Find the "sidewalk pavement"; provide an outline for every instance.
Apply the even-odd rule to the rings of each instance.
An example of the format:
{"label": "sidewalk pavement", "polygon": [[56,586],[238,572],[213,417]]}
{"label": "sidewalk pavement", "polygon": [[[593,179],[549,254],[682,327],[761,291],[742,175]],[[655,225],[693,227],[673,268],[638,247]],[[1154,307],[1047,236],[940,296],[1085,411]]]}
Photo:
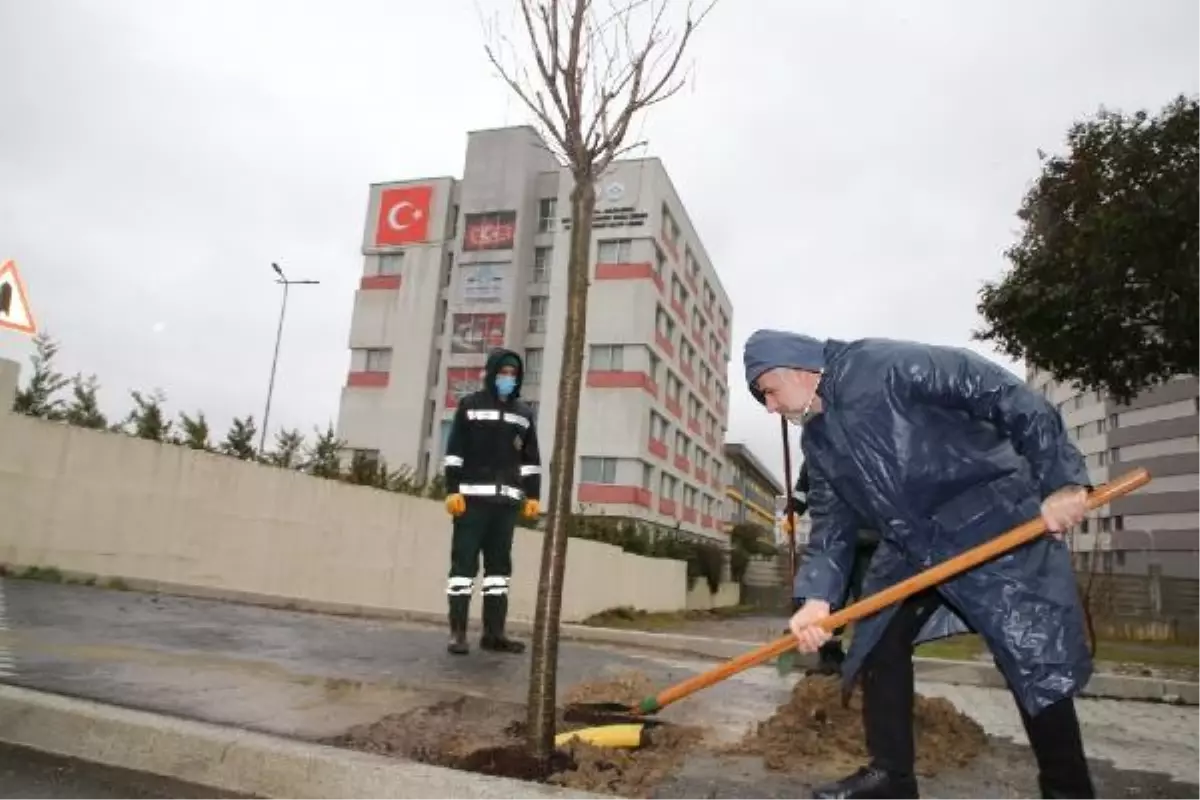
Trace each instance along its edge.
{"label": "sidewalk pavement", "polygon": [[[330,616],[202,600],[12,580],[0,582],[6,596],[8,631],[0,631],[0,642],[14,657],[10,685],[175,717],[293,739],[297,747],[381,716],[467,695],[523,704],[528,674],[528,658],[481,653],[458,659],[445,654],[443,629],[414,623]],[[1089,755],[1124,785],[1143,776],[1162,792],[1194,792],[1197,781],[1197,708],[1085,698],[1078,705]],[[771,667],[748,671],[667,709],[662,718],[706,727],[713,742],[734,742],[755,722],[766,718],[788,695],[797,676],[778,677]],[[662,687],[709,667],[710,661],[625,646],[565,642],[560,651],[559,693],[576,683],[631,669],[641,671]],[[732,765],[701,757],[687,764],[663,796],[796,796],[796,778],[768,774],[751,764]],[[1019,720],[1007,691],[921,679],[917,689],[928,695],[946,697],[991,733],[1025,744]],[[922,787],[927,796],[1006,795],[1034,790],[1010,784],[989,788],[988,766],[981,764],[972,773]],[[454,772],[457,788],[444,796],[466,796],[490,790],[496,780]],[[433,767],[389,761],[413,780],[425,780]],[[316,747],[331,760],[369,757]],[[247,790],[188,775],[172,775],[234,791]],[[1162,790],[1163,776],[1189,784]],[[424,785],[424,793],[437,792],[436,785]],[[467,792],[463,781],[481,784]],[[530,787],[516,793],[530,797]]]}

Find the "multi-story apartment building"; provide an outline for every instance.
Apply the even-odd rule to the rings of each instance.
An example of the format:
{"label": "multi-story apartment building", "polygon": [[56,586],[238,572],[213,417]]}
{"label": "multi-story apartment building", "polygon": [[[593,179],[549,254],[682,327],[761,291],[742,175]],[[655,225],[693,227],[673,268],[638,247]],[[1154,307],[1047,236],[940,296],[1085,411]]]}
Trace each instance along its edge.
{"label": "multi-story apartment building", "polygon": [[1026,376],[1029,383],[1059,409],[1070,436],[1084,454],[1093,484],[1099,484],[1137,467],[1145,467],[1153,477],[1149,485],[1093,513],[1072,537],[1078,568],[1145,575],[1152,565],[1165,576],[1197,578],[1200,499],[1200,382],[1194,377],[1180,377],[1140,394],[1127,404],[1121,404],[1099,391],[1080,392],[1071,386],[1055,382],[1048,374],[1031,369]]}
{"label": "multi-story apartment building", "polygon": [[[397,181],[371,186],[362,250],[364,265],[350,330],[351,364],[339,411],[338,433],[350,449],[384,459],[393,468],[405,464],[426,478],[437,474],[457,400],[478,387],[487,351],[501,345],[522,353],[526,367],[522,396],[536,408],[544,468],[549,466],[565,325],[571,179],[532,128],[518,127],[469,133],[463,177]],[[648,159],[616,161],[598,183],[590,272],[585,376],[577,435],[576,510],[627,518],[702,535],[720,535],[724,490],[722,445],[727,427],[732,308],[717,275],[660,160]]]}
{"label": "multi-story apartment building", "polygon": [[725,525],[726,529],[742,523],[752,523],[760,525],[769,530],[774,530],[776,523],[776,509],[784,492],[783,485],[744,443],[726,443],[723,450],[727,466],[725,494],[728,501],[726,505]]}

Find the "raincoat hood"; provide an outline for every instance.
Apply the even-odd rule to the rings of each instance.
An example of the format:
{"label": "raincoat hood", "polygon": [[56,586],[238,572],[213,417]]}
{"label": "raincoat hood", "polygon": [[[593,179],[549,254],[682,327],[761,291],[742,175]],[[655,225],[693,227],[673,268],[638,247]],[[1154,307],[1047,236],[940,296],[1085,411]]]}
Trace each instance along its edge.
{"label": "raincoat hood", "polygon": [[826,349],[829,342],[804,335],[782,331],[765,329],[757,331],[749,337],[744,347],[743,361],[748,389],[759,403],[765,405],[765,398],[756,386],[756,381],[768,371],[781,367],[821,373],[827,364]]}
{"label": "raincoat hood", "polygon": [[503,363],[507,361],[515,363],[516,371],[516,384],[512,394],[505,398],[509,401],[519,398],[521,388],[523,380],[523,362],[519,354],[514,351],[503,348],[497,348],[490,352],[485,366],[484,383],[485,390],[494,397],[498,397],[495,386],[495,379]]}

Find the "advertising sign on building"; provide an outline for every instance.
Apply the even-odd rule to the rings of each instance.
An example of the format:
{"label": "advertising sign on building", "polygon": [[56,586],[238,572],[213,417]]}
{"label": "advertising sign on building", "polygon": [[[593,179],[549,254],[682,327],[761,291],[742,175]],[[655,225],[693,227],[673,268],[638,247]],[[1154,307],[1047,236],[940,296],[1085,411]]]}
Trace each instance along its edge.
{"label": "advertising sign on building", "polygon": [[375,246],[394,246],[424,242],[427,238],[433,187],[428,185],[419,185],[381,190],[375,241]]}
{"label": "advertising sign on building", "polygon": [[444,401],[446,409],[455,409],[462,398],[479,389],[482,381],[483,371],[480,367],[460,368],[447,368],[446,379],[446,391]]}
{"label": "advertising sign on building", "polygon": [[511,271],[511,262],[487,262],[460,265],[460,298],[463,305],[492,305],[504,303],[507,299],[506,294],[509,284],[509,278]]}
{"label": "advertising sign on building", "polygon": [[484,354],[495,348],[503,346],[506,321],[506,314],[482,313],[455,313],[452,318],[451,353],[457,355]]}
{"label": "advertising sign on building", "polygon": [[477,214],[465,214],[465,229],[462,250],[469,251],[512,249],[514,245],[516,226],[516,211],[502,211]]}

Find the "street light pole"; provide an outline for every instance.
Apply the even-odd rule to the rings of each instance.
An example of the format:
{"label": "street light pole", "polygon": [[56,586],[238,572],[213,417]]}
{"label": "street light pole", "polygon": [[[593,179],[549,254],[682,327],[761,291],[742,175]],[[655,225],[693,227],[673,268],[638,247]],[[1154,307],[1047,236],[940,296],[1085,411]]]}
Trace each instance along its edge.
{"label": "street light pole", "polygon": [[259,451],[261,455],[265,450],[265,442],[269,427],[269,416],[270,412],[282,334],[286,312],[289,287],[293,285],[314,285],[320,282],[316,280],[288,280],[281,268],[277,263],[272,262],[271,266],[278,276],[275,283],[283,285],[283,294],[268,388],[260,438]]}

